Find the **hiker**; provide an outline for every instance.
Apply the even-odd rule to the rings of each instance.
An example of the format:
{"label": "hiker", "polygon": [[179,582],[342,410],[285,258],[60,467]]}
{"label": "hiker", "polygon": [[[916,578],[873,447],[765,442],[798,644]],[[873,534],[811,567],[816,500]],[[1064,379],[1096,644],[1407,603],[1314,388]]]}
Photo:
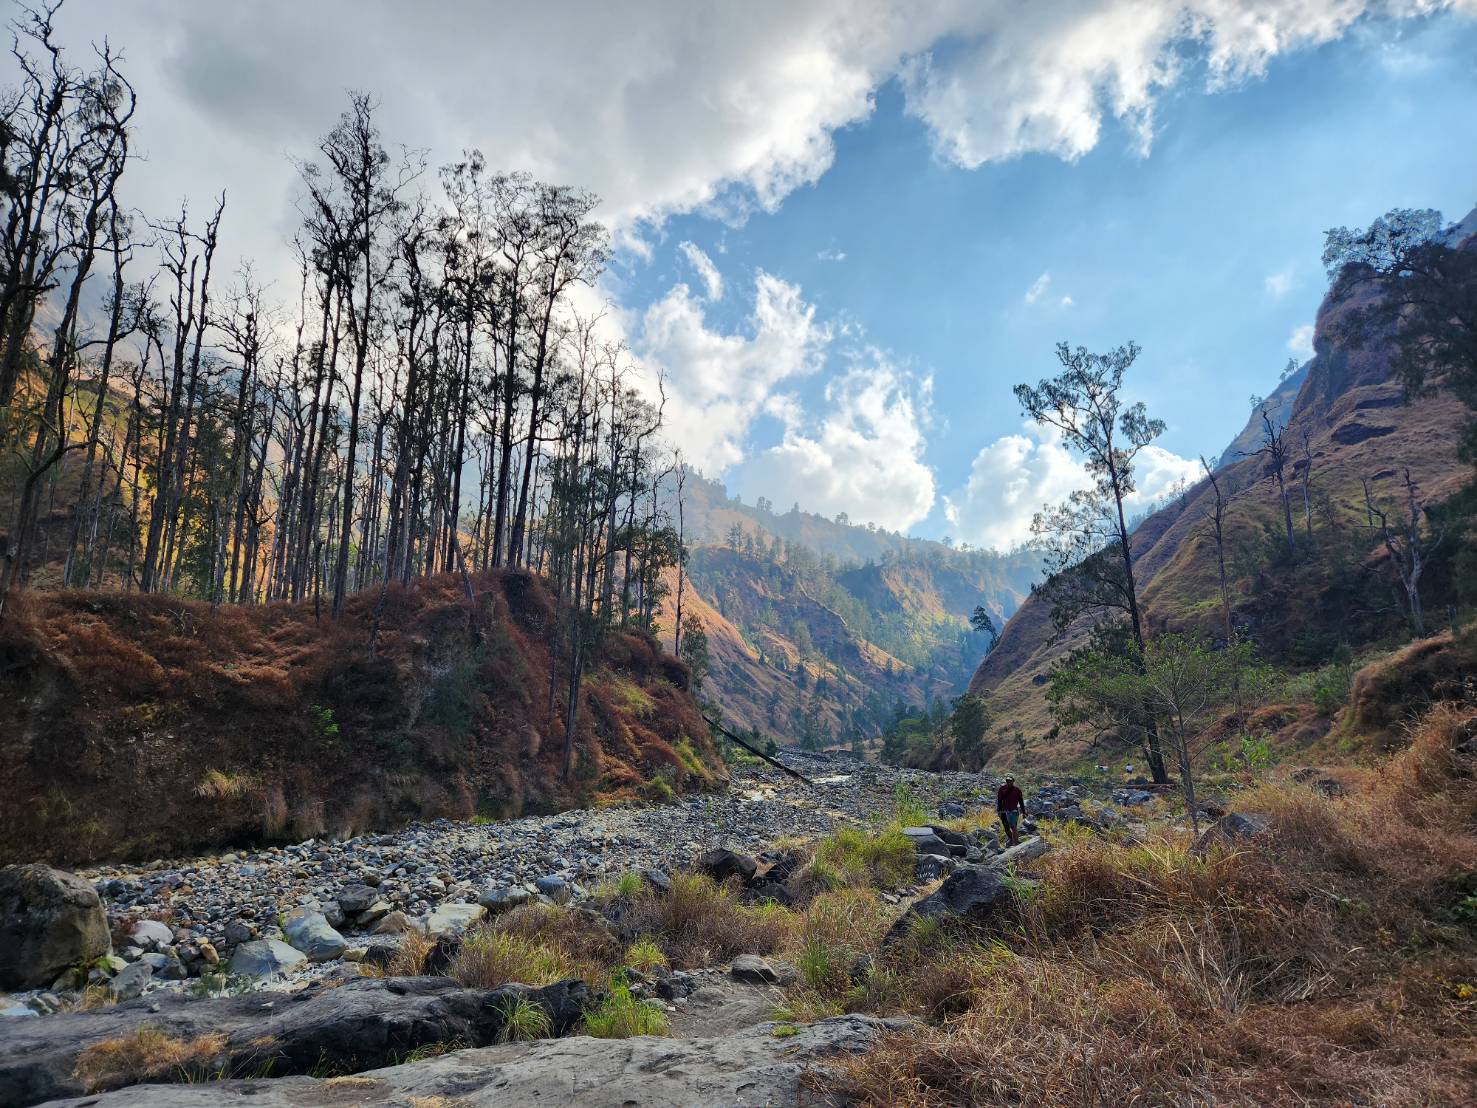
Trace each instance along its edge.
{"label": "hiker", "polygon": [[997,811],[1008,840],[1009,845],[1014,846],[1020,843],[1018,824],[1025,811],[1023,792],[1015,783],[1015,777],[1007,775],[1004,783],[997,792]]}

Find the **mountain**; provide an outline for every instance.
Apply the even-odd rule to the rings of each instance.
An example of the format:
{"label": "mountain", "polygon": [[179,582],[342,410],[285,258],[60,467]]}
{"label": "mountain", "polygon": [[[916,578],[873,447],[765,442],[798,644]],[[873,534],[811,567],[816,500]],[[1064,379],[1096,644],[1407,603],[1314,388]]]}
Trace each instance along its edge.
{"label": "mountain", "polygon": [[[1245,456],[1261,441],[1261,408],[1223,454],[1216,474],[1230,499],[1226,547],[1235,624],[1270,659],[1293,668],[1321,664],[1333,656],[1402,633],[1403,602],[1365,504],[1364,482],[1396,522],[1406,513],[1404,473],[1408,470],[1425,505],[1437,505],[1465,488],[1472,470],[1456,457],[1455,445],[1467,416],[1462,404],[1444,390],[1407,400],[1392,372],[1390,348],[1377,342],[1357,346],[1344,338],[1344,326],[1379,293],[1371,281],[1336,282],[1318,311],[1313,358],[1266,400],[1276,419],[1285,411],[1285,437],[1294,454],[1290,476],[1298,534],[1312,530],[1311,554],[1294,566],[1280,562],[1282,516],[1274,477],[1259,458]],[[970,682],[970,692],[987,698],[994,713],[997,750],[1008,751],[1014,763],[1067,764],[1088,753],[1089,736],[1057,733],[1041,692],[1054,663],[1086,637],[1085,622],[1056,638],[1045,601],[1033,596],[1016,612]],[[1222,635],[1216,550],[1207,522],[1214,494],[1204,479],[1174,503],[1150,515],[1135,529],[1130,543],[1148,628]],[[1003,740],[1018,730],[1024,733],[1024,748]],[[1467,237],[1463,249],[1477,249],[1477,237]],[[1462,225],[1477,224],[1477,212]]]}
{"label": "mountain", "polygon": [[[705,545],[694,548],[687,568],[683,615],[698,618],[707,638],[711,669],[704,691],[732,723],[788,743],[815,745],[877,737],[900,703],[915,706],[961,694],[987,638],[969,624],[973,609],[983,605],[1000,624],[1025,596],[1035,572],[1035,556],[952,551],[938,544],[911,544],[882,562],[842,565],[804,545],[769,536],[756,527],[734,536],[734,545]],[[660,622],[665,628],[675,627],[675,594],[668,594]]]}

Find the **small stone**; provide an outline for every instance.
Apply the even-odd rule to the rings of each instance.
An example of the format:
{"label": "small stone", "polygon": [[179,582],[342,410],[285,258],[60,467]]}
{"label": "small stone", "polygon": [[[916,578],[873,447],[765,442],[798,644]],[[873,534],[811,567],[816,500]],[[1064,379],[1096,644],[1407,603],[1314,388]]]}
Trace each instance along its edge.
{"label": "small stone", "polygon": [[478,894],[477,903],[495,915],[509,911],[526,903],[529,899],[529,894],[526,889],[504,886],[495,886],[483,890]]}
{"label": "small stone", "polygon": [[388,913],[373,927],[373,934],[400,934],[415,930],[409,918],[403,911],[396,910]]}
{"label": "small stone", "polygon": [[550,874],[537,879],[535,885],[539,893],[547,897],[556,904],[567,904],[572,897],[572,890],[568,882],[563,878],[557,875]]}
{"label": "small stone", "polygon": [[131,930],[130,937],[133,943],[145,950],[157,950],[174,942],[174,934],[172,929],[159,921],[148,919],[138,921]]}
{"label": "small stone", "polygon": [[108,983],[107,988],[110,995],[119,1002],[135,999],[141,995],[146,987],[153,979],[154,969],[148,962],[141,960],[129,965],[113,977]]}

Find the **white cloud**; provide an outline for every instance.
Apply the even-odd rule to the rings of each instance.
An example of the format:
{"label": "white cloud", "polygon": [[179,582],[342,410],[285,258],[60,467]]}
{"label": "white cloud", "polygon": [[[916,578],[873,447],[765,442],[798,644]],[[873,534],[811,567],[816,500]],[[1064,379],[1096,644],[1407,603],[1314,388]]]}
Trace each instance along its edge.
{"label": "white cloud", "polygon": [[842,262],[848,257],[845,251],[836,249],[823,249],[817,253],[817,259],[823,261]]}
{"label": "white cloud", "polygon": [[1026,304],[1035,304],[1048,290],[1051,280],[1050,272],[1043,272],[1033,283],[1023,296]]}
{"label": "white cloud", "polygon": [[649,374],[664,373],[669,386],[664,432],[696,466],[715,474],[744,459],[749,428],[756,416],[780,403],[775,394],[781,385],[814,373],[822,364],[832,328],[816,319],[815,308],[804,300],[798,287],[760,270],[756,278],[754,307],[745,333],[725,334],[710,328],[703,307],[686,284],[678,284],[640,316],[632,346]]}
{"label": "white cloud", "polygon": [[931,380],[916,380],[872,349],[865,360],[827,384],[825,412],[809,426],[792,411],[781,443],[758,454],[748,465],[744,479],[779,503],[799,502],[804,508],[829,516],[844,511],[856,522],[873,522],[887,529],[905,531],[927,516],[935,501],[934,472],[922,461],[931,396]]}
{"label": "white cloud", "polygon": [[1266,293],[1275,298],[1280,298],[1286,295],[1291,289],[1293,285],[1293,274],[1290,267],[1279,272],[1267,275],[1264,279],[1264,285]]}
{"label": "white cloud", "polygon": [[[1022,433],[1003,436],[979,451],[963,485],[945,498],[945,512],[958,540],[1005,550],[1031,539],[1031,520],[1043,505],[1059,503],[1075,490],[1088,487],[1092,482],[1079,460],[1068,451],[1053,431],[1029,424]],[[1182,480],[1195,481],[1199,464],[1152,444],[1141,452],[1135,465],[1137,489],[1125,504],[1133,511],[1141,511],[1165,495]]]}
{"label": "white cloud", "polygon": [[1073,298],[1069,295],[1061,297],[1060,304],[1061,308],[1069,308],[1073,306],[1075,302]]}
{"label": "white cloud", "polygon": [[1287,342],[1287,349],[1302,362],[1314,356],[1314,346],[1315,326],[1311,324],[1303,324],[1294,329]]}
{"label": "white cloud", "polygon": [[895,76],[903,79],[906,109],[928,127],[940,156],[967,167],[1031,152],[1078,158],[1098,143],[1104,119],[1122,119],[1148,148],[1156,100],[1189,70],[1180,59],[1203,54],[1212,88],[1257,75],[1279,54],[1334,39],[1365,15],[1416,15],[1454,6],[1477,12],[1477,0],[1008,0],[761,0],[741,5],[709,0],[651,0],[637,5],[487,4],[480,0],[447,0],[434,9],[387,0],[260,0],[256,3],[69,0],[57,22],[76,47],[105,34],[122,50],[141,97],[135,145],[146,157],[128,174],[126,200],[154,213],[171,210],[184,193],[201,205],[224,186],[231,190],[222,239],[225,257],[251,256],[291,288],[286,240],[296,219],[289,154],[308,155],[344,106],[344,88],[367,87],[383,99],[381,126],[387,141],[427,148],[432,167],[475,145],[499,166],[590,188],[605,198],[600,213],[627,246],[638,244],[674,212],[708,211],[739,219],[752,208],[774,210],[793,189],[815,182],[833,163],[832,134],[871,115],[876,89]]}
{"label": "white cloud", "polygon": [[679,244],[679,249],[698,274],[706,289],[706,298],[711,301],[722,299],[724,286],[723,278],[710,257],[689,240]]}

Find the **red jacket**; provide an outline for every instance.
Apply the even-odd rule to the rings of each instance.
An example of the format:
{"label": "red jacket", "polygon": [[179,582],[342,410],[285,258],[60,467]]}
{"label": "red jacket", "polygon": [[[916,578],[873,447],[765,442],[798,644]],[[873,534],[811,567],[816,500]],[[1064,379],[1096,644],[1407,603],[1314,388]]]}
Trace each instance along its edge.
{"label": "red jacket", "polygon": [[1019,787],[1010,783],[1006,783],[1000,787],[997,793],[997,810],[1001,812],[1020,810],[1024,809],[1024,799],[1023,794]]}

